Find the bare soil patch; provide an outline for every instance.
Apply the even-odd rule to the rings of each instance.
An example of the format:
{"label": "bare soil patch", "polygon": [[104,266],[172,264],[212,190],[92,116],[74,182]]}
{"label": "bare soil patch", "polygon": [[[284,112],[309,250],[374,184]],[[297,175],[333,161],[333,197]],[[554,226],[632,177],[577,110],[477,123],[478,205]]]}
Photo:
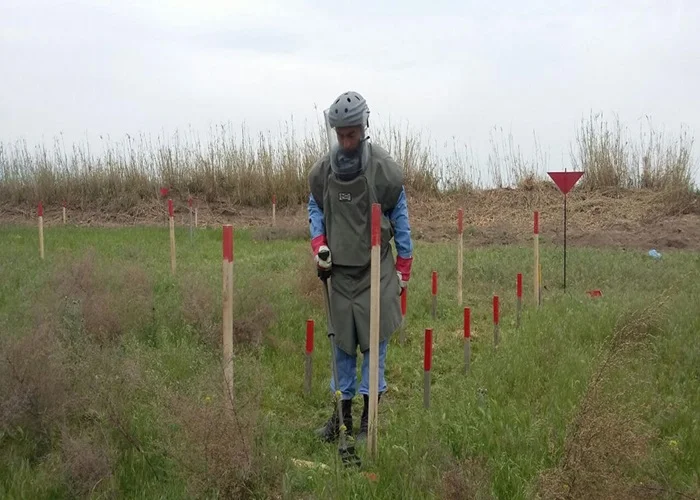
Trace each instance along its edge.
{"label": "bare soil patch", "polygon": [[[466,248],[528,242],[532,240],[533,211],[540,211],[540,241],[561,244],[563,240],[563,198],[553,185],[539,184],[529,189],[505,189],[474,191],[428,198],[407,194],[414,239],[433,242],[455,240],[457,231],[456,216],[459,207],[464,209],[465,244]],[[572,191],[567,197],[567,243],[574,246],[615,247],[634,249],[700,249],[700,204],[697,198],[679,197],[677,201],[671,193],[642,190],[612,190],[601,192]],[[198,202],[198,227],[218,227],[229,222],[236,228],[253,228],[255,239],[264,240],[308,238],[308,216],[305,204],[277,207],[276,224],[272,225],[272,207],[250,207],[219,202],[211,203]],[[79,226],[115,227],[139,225],[168,226],[166,201],[145,201],[119,213],[70,208],[68,212],[68,223]],[[0,205],[0,224],[36,224],[35,208]],[[178,226],[189,227],[190,213],[185,201],[175,201],[175,221]],[[62,224],[60,206],[46,206],[44,220],[46,227]]]}

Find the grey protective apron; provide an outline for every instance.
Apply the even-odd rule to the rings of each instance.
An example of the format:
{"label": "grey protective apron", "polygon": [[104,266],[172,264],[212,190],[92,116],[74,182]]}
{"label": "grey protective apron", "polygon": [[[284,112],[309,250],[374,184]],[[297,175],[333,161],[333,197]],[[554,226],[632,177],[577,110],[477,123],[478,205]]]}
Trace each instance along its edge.
{"label": "grey protective apron", "polygon": [[[362,352],[369,350],[370,328],[371,232],[371,211],[372,203],[378,202],[373,183],[373,166],[371,162],[367,169],[352,181],[345,182],[336,179],[334,174],[329,172],[323,204],[327,239],[332,259],[331,296],[331,307],[338,347],[350,355],[355,355],[358,343]],[[400,325],[401,319],[399,293],[399,283],[390,244],[393,232],[389,219],[382,214],[381,262],[380,271],[380,342],[389,339]]]}

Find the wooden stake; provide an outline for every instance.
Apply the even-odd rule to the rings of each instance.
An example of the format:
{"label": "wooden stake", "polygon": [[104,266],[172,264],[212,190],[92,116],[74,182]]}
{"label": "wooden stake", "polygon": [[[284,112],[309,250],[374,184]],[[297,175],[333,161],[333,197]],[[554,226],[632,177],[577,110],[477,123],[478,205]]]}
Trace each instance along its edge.
{"label": "wooden stake", "polygon": [[223,226],[223,256],[222,267],[223,289],[223,347],[224,379],[226,386],[226,393],[228,397],[227,407],[233,411],[233,230],[232,225],[228,224]]}
{"label": "wooden stake", "polygon": [[40,257],[42,260],[45,258],[44,245],[43,221],[43,212],[44,214],[43,207],[41,200],[38,205],[38,218],[39,240]]}
{"label": "wooden stake", "polygon": [[471,352],[470,339],[471,335],[470,320],[470,308],[466,307],[464,309],[464,350],[465,370],[465,374],[469,372],[470,366],[470,356]]}
{"label": "wooden stake", "polygon": [[424,354],[424,408],[429,408],[430,406],[431,372],[432,360],[432,335],[433,331],[432,328],[425,329]]}
{"label": "wooden stake", "polygon": [[175,230],[174,219],[174,212],[172,199],[169,199],[168,202],[169,218],[170,232],[170,245],[171,267],[171,273],[174,275],[176,271],[176,262],[175,239],[175,235],[174,228]]}
{"label": "wooden stake", "polygon": [[540,287],[539,283],[540,279],[539,248],[539,212],[535,210],[534,215],[534,281],[534,298],[536,306],[539,307],[540,303]]}
{"label": "wooden stake", "polygon": [[195,230],[198,226],[198,207],[195,207],[194,210],[194,222]]}
{"label": "wooden stake", "polygon": [[499,316],[499,298],[496,294],[493,297],[493,310],[494,332],[494,346],[497,347],[500,341]]}
{"label": "wooden stake", "polygon": [[272,223],[273,227],[276,226],[276,195],[273,194],[272,201]]}
{"label": "wooden stake", "polygon": [[405,321],[406,323],[407,303],[407,297],[408,289],[404,288],[403,292],[400,297],[401,305],[401,312],[402,316],[400,332],[400,343],[403,344],[405,343],[405,332],[406,328]]}
{"label": "wooden stake", "polygon": [[457,270],[457,298],[458,306],[462,307],[463,297],[463,227],[463,209],[458,209],[458,229]]}
{"label": "wooden stake", "polygon": [[377,452],[377,429],[378,381],[378,359],[380,315],[380,281],[381,215],[380,203],[373,203],[372,207],[371,234],[372,238],[371,259],[371,283],[370,296],[371,300],[370,309],[369,384],[368,439],[368,450],[371,458],[376,460]]}
{"label": "wooden stake", "polygon": [[64,200],[62,207],[62,215],[63,223],[65,226],[66,222],[66,203]]}
{"label": "wooden stake", "polygon": [[520,327],[521,316],[522,306],[522,273],[518,273],[516,281],[516,292],[517,300],[516,309],[517,307],[516,316],[516,328]]}
{"label": "wooden stake", "polygon": [[312,361],[314,330],[314,323],[313,319],[308,319],[306,323],[305,368],[305,395],[311,395],[312,375]]}
{"label": "wooden stake", "polygon": [[433,271],[432,274],[432,319],[436,321],[437,309],[437,290],[438,282],[437,271]]}

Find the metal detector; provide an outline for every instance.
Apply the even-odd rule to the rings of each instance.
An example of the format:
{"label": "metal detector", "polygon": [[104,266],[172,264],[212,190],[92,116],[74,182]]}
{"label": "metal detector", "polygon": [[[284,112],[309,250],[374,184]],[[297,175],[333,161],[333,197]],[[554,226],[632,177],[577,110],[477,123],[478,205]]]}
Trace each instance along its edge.
{"label": "metal detector", "polygon": [[[356,454],[354,445],[347,442],[346,429],[343,417],[341,391],[338,389],[339,385],[336,360],[334,339],[335,333],[332,320],[330,303],[328,279],[331,273],[330,270],[326,270],[318,269],[318,275],[323,283],[323,287],[327,320],[328,337],[331,349],[331,356],[332,372],[334,383],[336,390],[334,396],[338,414],[340,435],[338,449],[342,463],[346,466],[354,465],[359,467],[361,464],[361,458]],[[319,253],[319,257],[323,260],[328,258],[328,251],[324,250]]]}

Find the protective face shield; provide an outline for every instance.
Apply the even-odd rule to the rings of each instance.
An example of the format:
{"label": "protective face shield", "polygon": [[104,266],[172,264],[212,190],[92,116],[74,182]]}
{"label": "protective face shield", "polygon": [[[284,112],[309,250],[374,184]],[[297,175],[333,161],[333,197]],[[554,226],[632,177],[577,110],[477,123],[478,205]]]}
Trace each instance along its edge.
{"label": "protective face shield", "polygon": [[326,125],[327,139],[328,143],[329,151],[332,151],[334,147],[338,145],[337,137],[330,123],[329,118],[330,108],[324,110],[324,120]]}
{"label": "protective face shield", "polygon": [[365,137],[360,143],[359,147],[353,153],[348,153],[341,149],[338,144],[334,145],[330,153],[331,169],[339,180],[344,181],[350,181],[354,179],[363,172],[369,163],[369,138]]}
{"label": "protective face shield", "polygon": [[[368,126],[369,109],[364,98],[358,92],[345,92],[337,98],[329,108],[324,111],[331,161],[331,169],[339,180],[348,181],[353,179],[363,172],[369,161],[369,137],[365,135],[365,130]],[[343,151],[338,143],[337,136],[333,129],[340,127],[354,127],[362,126],[363,135],[358,148],[352,152]]]}

